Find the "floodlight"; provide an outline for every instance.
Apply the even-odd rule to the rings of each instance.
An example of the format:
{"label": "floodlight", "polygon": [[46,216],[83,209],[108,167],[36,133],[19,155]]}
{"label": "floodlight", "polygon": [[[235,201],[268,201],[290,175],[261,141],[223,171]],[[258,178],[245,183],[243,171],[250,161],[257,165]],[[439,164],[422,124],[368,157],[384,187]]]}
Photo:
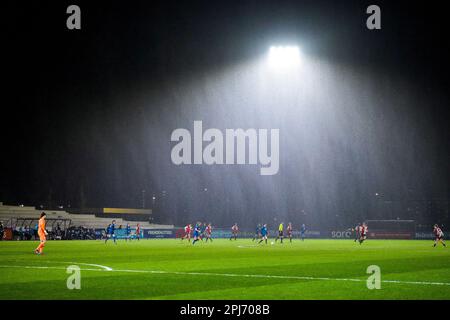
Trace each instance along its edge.
{"label": "floodlight", "polygon": [[300,56],[300,49],[296,46],[272,46],[269,51],[268,60],[270,67],[275,69],[284,70],[297,67],[299,66],[301,61]]}

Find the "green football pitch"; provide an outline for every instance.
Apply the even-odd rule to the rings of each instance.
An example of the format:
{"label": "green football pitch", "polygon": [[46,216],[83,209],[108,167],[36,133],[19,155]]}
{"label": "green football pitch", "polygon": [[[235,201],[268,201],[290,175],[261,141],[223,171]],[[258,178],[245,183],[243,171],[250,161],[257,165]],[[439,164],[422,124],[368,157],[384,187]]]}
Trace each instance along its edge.
{"label": "green football pitch", "polygon": [[[32,253],[38,242],[30,241],[20,241],[0,242],[0,299],[450,299],[450,249],[440,246],[433,248],[432,241],[369,240],[361,245],[350,240],[310,240],[261,245],[257,245],[249,239],[239,239],[235,241],[217,239],[212,243],[200,242],[194,245],[178,239],[145,240],[128,242],[120,239],[116,246],[111,240],[106,244],[102,241],[49,241],[45,249],[45,255],[37,256]],[[367,268],[373,264],[380,268],[381,288],[369,290],[367,284],[368,277]],[[73,274],[66,272],[69,265],[77,265],[80,269],[80,289],[68,290],[67,282],[73,283]]]}

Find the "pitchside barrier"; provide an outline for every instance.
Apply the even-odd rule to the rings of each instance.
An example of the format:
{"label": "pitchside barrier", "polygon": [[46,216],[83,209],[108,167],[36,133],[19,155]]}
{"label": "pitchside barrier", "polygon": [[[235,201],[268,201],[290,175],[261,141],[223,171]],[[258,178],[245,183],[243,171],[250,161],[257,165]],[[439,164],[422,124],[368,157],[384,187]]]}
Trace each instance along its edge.
{"label": "pitchside barrier", "polygon": [[[372,231],[369,229],[367,236],[368,239],[415,239],[415,232],[395,232],[388,230],[376,230]],[[354,239],[358,236],[355,232],[351,230],[337,230],[322,232],[322,238],[341,239]]]}
{"label": "pitchside barrier", "polygon": [[[379,230],[377,231],[368,233],[368,239],[434,239],[434,236],[432,232],[401,233],[388,231]],[[305,232],[304,238],[309,239],[355,239],[355,233],[350,230],[337,230],[327,231],[309,230]],[[141,239],[164,239],[162,238],[171,239],[179,239],[184,236],[184,230],[180,228],[181,229],[145,229],[141,231]],[[213,229],[212,238],[221,239],[229,239],[232,235],[231,230],[221,229]],[[254,237],[254,232],[238,232],[238,238],[245,239],[245,238],[250,239]],[[118,239],[125,239],[125,230],[122,229],[114,231]],[[276,238],[279,232],[275,230],[269,230],[269,238]],[[301,238],[301,235],[299,231],[293,231],[292,237],[296,239]],[[104,231],[103,229],[97,229],[96,234],[97,238],[101,238]],[[134,238],[134,231],[132,228],[132,237]],[[445,232],[443,233],[446,235],[449,233]],[[191,238],[193,235],[191,232]]]}
{"label": "pitchside barrier", "polygon": [[[384,230],[380,229],[371,231],[369,228],[368,239],[434,239],[432,232],[414,232],[411,230]],[[356,235],[355,232],[350,229],[345,229],[341,230],[306,230],[304,237],[308,239],[354,239]],[[230,238],[232,235],[231,231],[227,229],[219,229],[213,229],[212,236],[214,238]],[[238,234],[238,238],[254,238],[254,232],[240,232]],[[184,236],[184,231],[181,227],[180,229],[174,229],[174,237],[177,238]],[[269,238],[276,238],[279,232],[275,230],[269,230]],[[301,238],[300,231],[293,230],[293,238]],[[446,231],[444,234],[448,234]]]}
{"label": "pitchside barrier", "polygon": [[[123,239],[128,238],[126,233],[126,229],[122,229],[115,229],[115,232],[114,232],[117,239]],[[105,229],[95,229],[95,234],[97,239],[99,239],[103,238],[106,234],[106,233]],[[133,238],[137,238],[136,235],[136,229],[132,228],[131,229],[130,238],[135,239]],[[145,236],[145,230],[141,230],[140,233],[140,238],[144,238]]]}
{"label": "pitchside barrier", "polygon": [[416,235],[416,224],[414,220],[370,220],[366,222],[368,226],[368,237],[374,239],[414,239]]}
{"label": "pitchside barrier", "polygon": [[0,239],[1,240],[13,240],[13,229],[11,228],[4,228],[3,239]]}
{"label": "pitchside barrier", "polygon": [[176,230],[177,229],[144,229],[144,238],[175,238]]}
{"label": "pitchside barrier", "polygon": [[[430,239],[434,236],[430,233],[417,233],[413,230],[377,229],[371,230],[369,226],[368,239]],[[307,230],[304,235],[305,238],[314,239],[355,239],[355,232],[350,229],[344,229],[342,230]],[[178,228],[176,229],[160,229],[145,230],[145,238],[180,238],[185,235],[184,228]],[[218,228],[212,230],[212,237],[217,239],[224,238],[230,238],[233,233],[228,229]],[[250,231],[238,231],[238,238],[253,238],[255,234]],[[269,238],[275,238],[278,234],[278,230],[269,230]],[[300,231],[294,230],[292,236],[294,238],[301,238]],[[191,238],[193,235],[191,232]]]}
{"label": "pitchside barrier", "polygon": [[[212,238],[218,238],[216,239],[224,238],[228,238],[232,237],[232,233],[230,229],[218,228],[217,229],[213,229],[212,234]],[[255,232],[247,231],[238,231],[238,238],[247,238],[251,239],[255,236]],[[321,238],[322,233],[319,231],[311,231],[307,230],[305,233],[305,238]],[[174,238],[180,238],[185,235],[184,228],[174,229]],[[274,238],[278,236],[278,231],[274,230],[268,230],[269,234],[268,234],[270,238]],[[301,238],[300,231],[293,231],[293,238]],[[191,235],[192,238],[192,232]],[[285,235],[286,238],[286,232]]]}
{"label": "pitchside barrier", "polygon": [[[394,220],[395,222],[384,220],[382,222],[376,221],[368,221],[368,239],[434,239],[432,232],[415,232],[415,224],[412,224],[411,221]],[[325,230],[307,230],[303,236],[308,239],[355,239],[356,233],[349,228],[347,229]],[[151,239],[160,238],[180,238],[185,235],[184,228],[174,228],[172,229],[143,229],[141,232],[141,238]],[[231,230],[227,228],[213,228],[212,237],[219,239],[226,239],[232,236]],[[254,237],[254,231],[238,231],[238,238],[248,238],[250,239]],[[116,229],[115,233],[118,239],[126,238],[125,229]],[[278,234],[278,230],[269,230],[269,238],[276,238]],[[293,238],[302,238],[299,230],[293,230]],[[96,229],[96,235],[100,238],[105,229]],[[132,229],[131,234],[134,235],[135,229]],[[194,235],[191,232],[191,237]],[[449,233],[443,232],[447,235]]]}
{"label": "pitchside barrier", "polygon": [[[435,239],[435,235],[431,232],[416,232],[415,235],[415,239],[421,240],[428,239],[426,240],[433,239],[433,240]],[[450,230],[446,230],[448,231],[443,231],[444,233],[444,238],[447,239],[448,239],[448,236],[447,236],[450,232]]]}
{"label": "pitchside barrier", "polygon": [[[434,234],[430,232],[401,233],[389,231],[378,230],[373,232],[368,232],[368,239],[410,239],[427,240],[434,239]],[[304,237],[307,239],[355,239],[355,233],[349,229],[344,230],[321,231],[311,230],[306,230]],[[142,229],[140,239],[170,238],[174,239],[184,237],[184,231],[181,227],[177,229]],[[230,238],[232,234],[230,230],[218,228],[220,229],[213,229],[212,238]],[[13,240],[13,233],[11,228],[5,228],[4,233],[3,240]],[[117,239],[122,239],[126,238],[126,229],[116,229],[115,232]],[[254,233],[250,232],[238,232],[238,238],[254,238]],[[95,234],[97,239],[102,239],[105,235],[105,229],[95,229]],[[275,238],[278,234],[278,232],[274,230],[269,230],[269,238]],[[300,231],[293,231],[293,238],[301,238]],[[136,239],[135,229],[131,229],[131,237]],[[450,231],[444,231],[445,239],[450,232]]]}

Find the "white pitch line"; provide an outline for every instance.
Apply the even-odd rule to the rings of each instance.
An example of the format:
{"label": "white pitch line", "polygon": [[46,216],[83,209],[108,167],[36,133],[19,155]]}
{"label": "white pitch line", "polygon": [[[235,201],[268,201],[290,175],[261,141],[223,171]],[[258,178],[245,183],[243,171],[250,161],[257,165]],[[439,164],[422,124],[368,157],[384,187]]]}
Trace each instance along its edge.
{"label": "white pitch line", "polygon": [[[50,269],[65,270],[68,268],[64,267],[60,267],[42,266],[28,266],[6,265],[0,265],[0,268],[13,268],[32,269]],[[86,271],[107,271],[102,269],[98,269],[84,268],[86,269],[81,269],[79,270]]]}
{"label": "white pitch line", "polygon": [[[168,274],[181,275],[208,276],[236,277],[259,278],[264,278],[287,279],[297,280],[330,281],[364,282],[368,281],[363,279],[347,278],[314,277],[306,276],[293,276],[271,275],[245,274],[216,273],[198,272],[180,272],[174,271],[152,270],[122,269],[114,269],[107,267],[110,269],[97,269],[89,268],[81,269],[81,271],[115,272],[130,273]],[[391,280],[381,280],[382,283],[408,284],[415,285],[427,285],[450,286],[450,283],[444,282],[429,282],[413,281]],[[28,266],[6,265],[0,265],[0,268],[13,268],[36,269],[54,269],[65,270],[66,268],[62,267],[40,266]]]}
{"label": "white pitch line", "polygon": [[[112,271],[113,269],[107,266],[105,266],[97,264],[82,263],[78,262],[68,262],[60,261],[62,262],[55,261],[51,261],[52,264],[53,263],[64,263],[78,265],[82,265],[98,267],[105,270],[106,271]],[[47,263],[50,262],[50,261],[47,261]]]}

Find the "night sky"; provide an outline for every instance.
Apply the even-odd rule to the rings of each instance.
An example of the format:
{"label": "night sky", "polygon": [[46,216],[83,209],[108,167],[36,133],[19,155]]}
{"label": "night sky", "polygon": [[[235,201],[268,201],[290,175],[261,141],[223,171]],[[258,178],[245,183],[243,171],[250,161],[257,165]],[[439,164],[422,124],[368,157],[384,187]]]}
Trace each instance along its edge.
{"label": "night sky", "polygon": [[[7,1],[1,20],[3,33],[3,98],[1,120],[0,201],[10,204],[85,207],[141,207],[143,189],[147,206],[156,209],[161,222],[184,223],[199,219],[214,220],[217,224],[230,225],[236,220],[245,225],[274,217],[312,223],[335,222],[345,216],[345,223],[353,223],[354,219],[381,218],[371,199],[375,191],[390,199],[399,201],[445,199],[448,211],[450,173],[449,90],[450,53],[446,11],[437,4],[406,1],[160,1],[131,1]],[[270,46],[279,43],[293,43],[300,46],[303,53],[331,68],[338,101],[347,101],[348,95],[358,95],[359,103],[336,112],[338,124],[320,140],[325,170],[316,171],[304,161],[315,150],[310,139],[303,141],[299,132],[321,132],[318,126],[307,129],[308,120],[294,121],[295,111],[286,109],[272,117],[260,115],[254,99],[238,84],[243,76],[232,73],[265,53]],[[207,127],[224,128],[281,128],[280,173],[272,177],[260,177],[256,167],[177,167],[170,162],[170,132],[179,127],[192,129],[193,120],[204,120]],[[380,5],[382,14],[382,30],[370,31],[366,28],[366,7],[371,4]],[[82,30],[68,30],[66,9],[71,3],[81,6]],[[354,90],[345,95],[338,84],[353,84]],[[360,133],[357,139],[347,131],[352,122]],[[408,215],[405,208],[397,208],[401,218],[419,218]],[[318,122],[318,110],[305,116]],[[370,107],[359,101],[370,101]],[[241,92],[239,98],[231,92]],[[332,121],[327,115],[323,122]]]}

